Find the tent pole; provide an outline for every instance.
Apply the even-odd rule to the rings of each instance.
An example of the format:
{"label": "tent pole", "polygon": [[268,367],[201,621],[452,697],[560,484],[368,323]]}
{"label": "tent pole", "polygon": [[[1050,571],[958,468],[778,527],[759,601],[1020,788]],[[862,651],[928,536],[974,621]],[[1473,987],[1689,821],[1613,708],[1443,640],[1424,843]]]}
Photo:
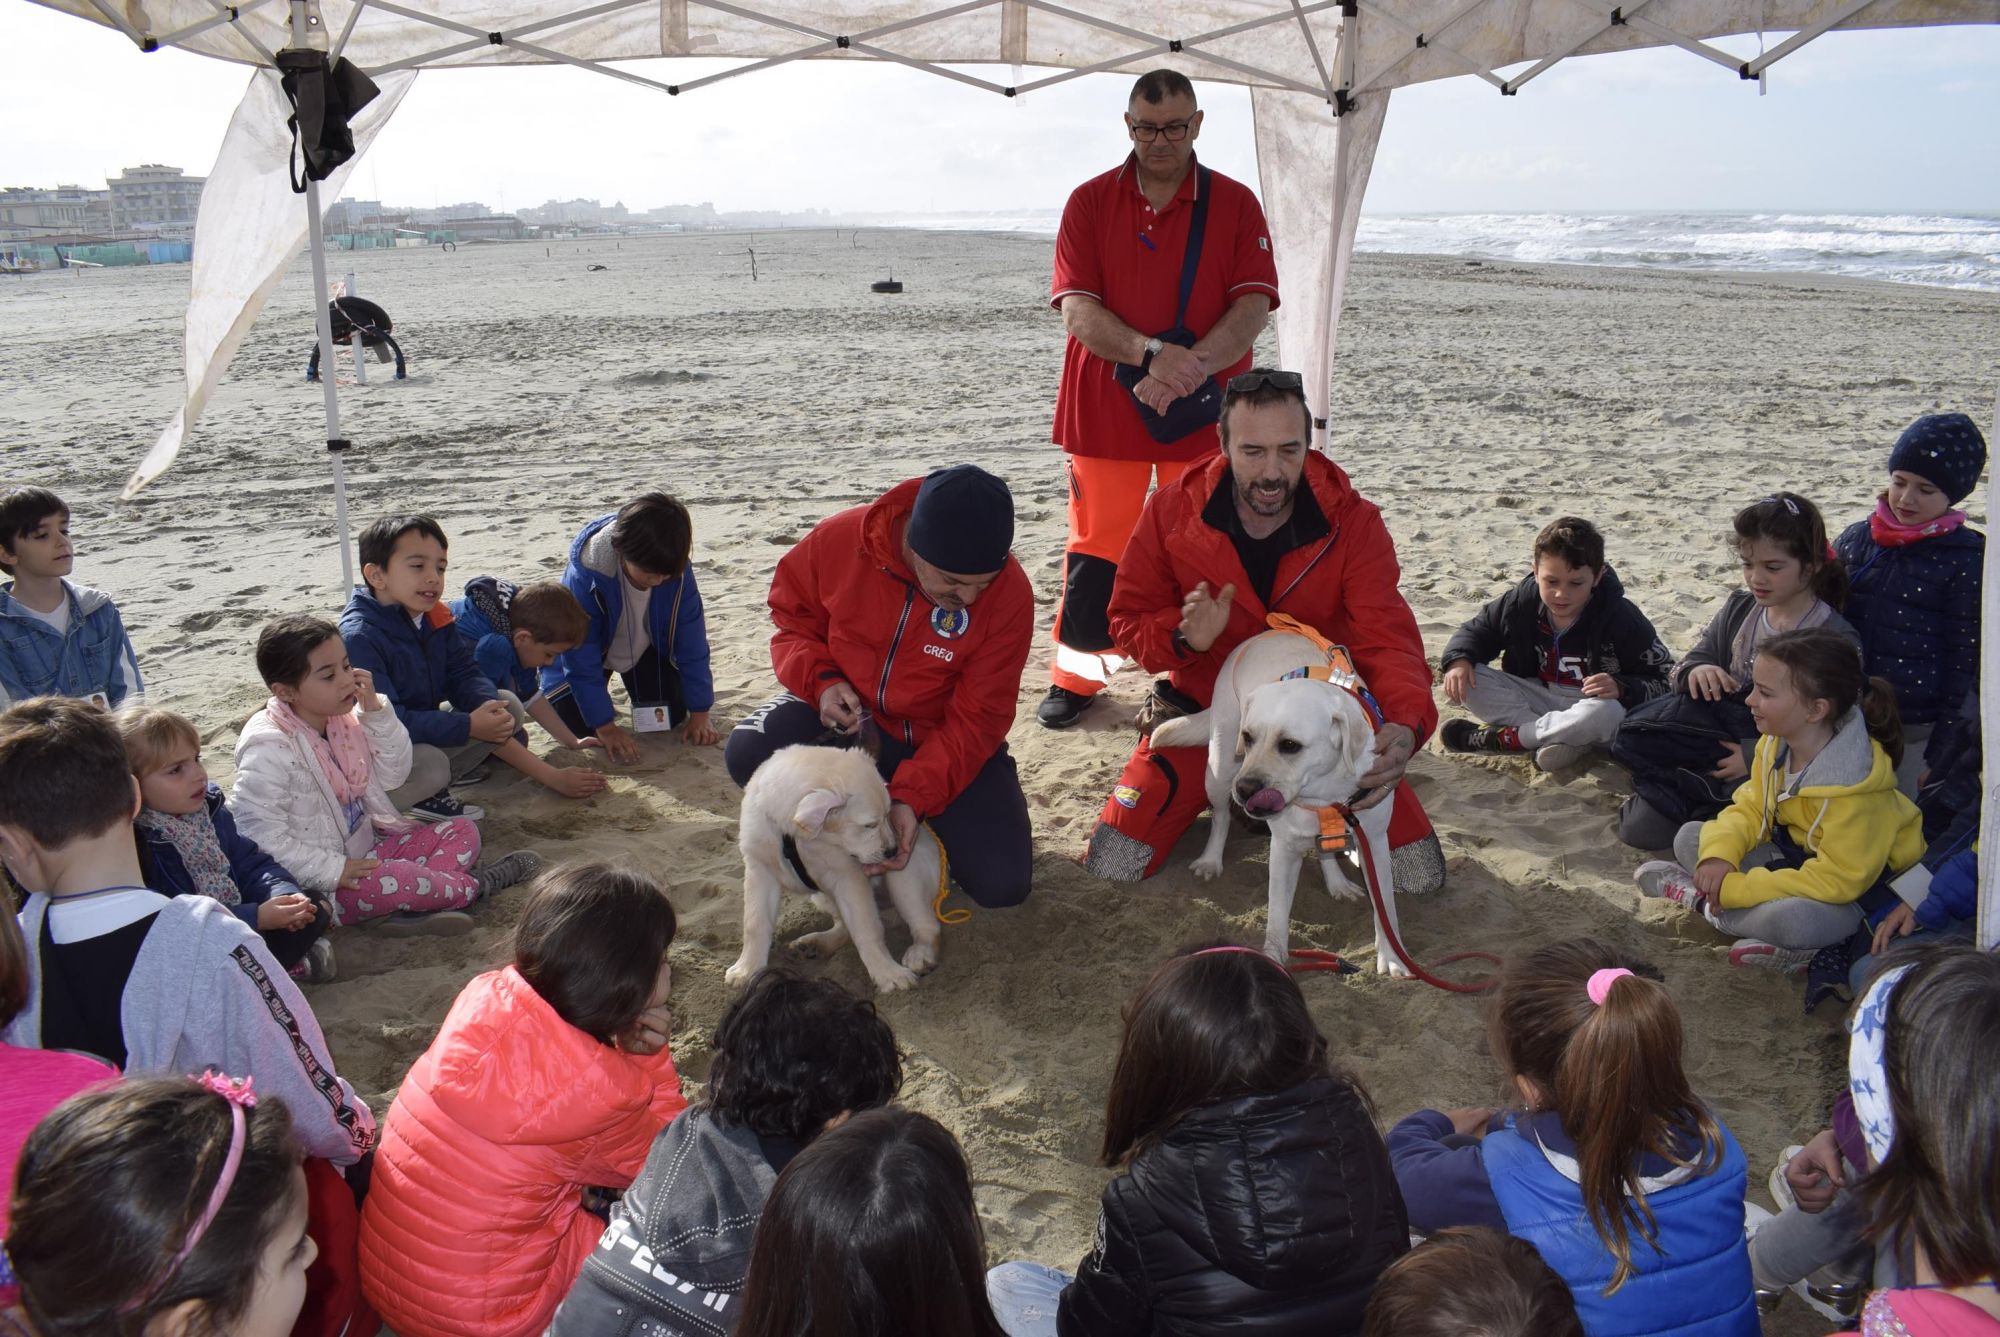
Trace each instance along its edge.
{"label": "tent pole", "polygon": [[[2000,775],[2000,685],[2000,651],[1993,629],[2000,625],[2000,550],[1989,544],[1983,567],[1984,575],[1981,624],[1984,635],[1978,693],[1982,749],[1980,836],[1974,925],[1977,944],[1983,950],[2000,950],[2000,843],[2000,796],[1995,787]],[[1990,440],[2000,440],[2000,391],[1996,392]],[[1987,485],[1988,516],[1992,516],[1996,499],[2000,499],[2000,485],[1990,479]]]}
{"label": "tent pole", "polygon": [[[337,536],[342,568],[343,594],[354,586],[343,457],[349,443],[341,437],[330,310],[329,283],[325,257],[320,182],[307,175],[305,198],[308,217],[308,246],[314,282],[316,336],[320,353],[327,449],[332,463]],[[317,45],[324,49],[325,34],[310,11],[308,0],[290,0],[291,45],[301,48]]]}

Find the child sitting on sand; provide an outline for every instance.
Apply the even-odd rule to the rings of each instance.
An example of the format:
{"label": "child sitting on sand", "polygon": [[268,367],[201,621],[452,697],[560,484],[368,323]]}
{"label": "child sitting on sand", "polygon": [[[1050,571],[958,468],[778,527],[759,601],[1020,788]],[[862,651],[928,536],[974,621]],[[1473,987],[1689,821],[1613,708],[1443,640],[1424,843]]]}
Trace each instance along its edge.
{"label": "child sitting on sand", "polygon": [[1625,842],[1642,849],[1668,848],[1682,823],[1716,816],[1745,777],[1758,732],[1744,699],[1750,687],[1751,665],[1761,642],[1778,633],[1822,625],[1860,643],[1856,634],[1839,612],[1849,588],[1844,567],[1832,557],[1823,520],[1810,500],[1782,491],[1742,509],[1733,519],[1733,541],[1743,574],[1743,587],[1727,596],[1694,647],[1671,671],[1671,692],[1629,712],[1612,743],[1612,756],[1631,773],[1634,791],[1621,806],[1618,831]]}
{"label": "child sitting on sand", "polygon": [[1422,1110],[1403,1119],[1389,1134],[1389,1149],[1413,1225],[1422,1232],[1472,1224],[1504,1230],[1527,1240],[1568,1284],[1586,1331],[1634,1337],[1672,1332],[1677,1337],[1756,1337],[1759,1328],[1744,1237],[1745,1159],[1730,1133],[1690,1088],[1683,1066],[1681,1018],[1665,986],[1625,968],[1618,953],[1604,943],[1581,938],[1540,948],[1506,965],[1491,1016],[1491,1045],[1522,1101],[1522,1110],[1497,1115],[1488,1109]]}
{"label": "child sitting on sand", "polygon": [[[1793,972],[1804,969],[1821,949],[1844,943],[1867,918],[1879,919],[1897,899],[1887,879],[1918,861],[1924,850],[1920,813],[1896,787],[1895,767],[1902,749],[1895,693],[1884,680],[1864,678],[1859,657],[1848,638],[1823,627],[1774,635],[1758,649],[1748,703],[1760,733],[1749,773],[1726,810],[1710,822],[1685,824],[1674,839],[1676,860],[1643,863],[1634,876],[1645,896],[1669,899],[1737,939],[1729,961]],[[1835,980],[1844,985],[1848,964],[1841,960]]]}
{"label": "child sitting on sand", "polygon": [[[641,1173],[611,1210],[610,1223],[548,1329],[550,1337],[596,1337],[641,1327],[659,1337],[718,1337],[734,1325],[756,1223],[777,1176],[801,1150],[849,1116],[888,1103],[901,1087],[902,1067],[892,1032],[868,1000],[856,998],[830,980],[806,978],[766,968],[725,1011],[716,1029],[705,1101],[686,1110],[655,1138]],[[656,1267],[678,1280],[661,1286]]]}
{"label": "child sitting on sand", "polygon": [[1953,508],[1974,489],[1987,461],[1986,442],[1971,418],[1960,412],[1919,417],[1898,439],[1888,459],[1889,480],[1870,517],[1847,528],[1835,543],[1853,584],[1845,614],[1860,633],[1867,673],[1882,676],[1894,687],[1904,723],[1906,756],[1897,771],[1903,792],[1914,795],[1933,726],[1952,717],[1959,704],[1977,684],[1984,535],[1966,525],[1965,512]]}
{"label": "child sitting on sand", "polygon": [[46,694],[79,697],[113,709],[143,689],[132,646],[114,602],[104,593],[68,581],[75,554],[69,536],[70,511],[60,497],[44,488],[26,487],[0,493],[0,569],[13,579],[0,589],[0,707]]}
{"label": "child sitting on sand", "polygon": [[498,689],[482,674],[441,599],[447,565],[447,539],[437,521],[426,515],[399,515],[378,520],[364,529],[357,543],[364,585],[353,592],[339,622],[354,667],[367,671],[408,732],[413,748],[409,776],[388,794],[398,808],[423,821],[482,820],[484,810],[455,798],[449,786],[483,777],[481,762],[511,747],[517,769],[546,768],[517,738],[527,716],[519,699]]}
{"label": "child sitting on sand", "polygon": [[967,1162],[953,1135],[926,1115],[894,1107],[862,1113],[814,1141],[781,1172],[758,1225],[735,1331],[738,1337],[787,1337],[806,1333],[866,1337],[1004,1337],[982,1286],[984,1245]]}
{"label": "child sitting on sand", "polygon": [[327,905],[302,891],[291,873],[253,841],[240,834],[220,788],[210,783],[200,760],[200,735],[190,720],[159,707],[127,706],[116,717],[143,804],[135,821],[147,886],[168,895],[211,895],[261,935],[279,964],[317,983],[334,978],[333,946],[322,936],[332,920]]}
{"label": "child sitting on sand", "polygon": [[[596,737],[579,738],[567,725],[542,691],[539,672],[582,643],[589,630],[589,619],[574,595],[558,582],[544,582],[523,587],[488,575],[467,582],[462,598],[448,603],[457,633],[469,645],[480,672],[525,703],[525,711],[565,749],[595,749],[604,746]],[[602,773],[585,768],[552,769],[554,778],[542,782],[570,797],[583,797],[602,790],[607,782]]]}
{"label": "child sitting on sand", "polygon": [[1360,1337],[1586,1337],[1568,1287],[1528,1241],[1487,1228],[1455,1227],[1436,1232],[1385,1271],[1371,1296]]}
{"label": "child sitting on sand", "polygon": [[463,817],[426,825],[400,817],[387,792],[410,772],[411,742],[402,724],[374,689],[371,674],[351,666],[338,628],[320,619],[294,614],[267,625],[259,635],[255,654],[259,672],[272,694],[265,709],[250,717],[238,739],[232,800],[242,832],[270,852],[312,892],[332,896],[336,921],[344,926],[374,920],[382,932],[457,934],[474,926],[463,910],[478,899],[530,877],[541,862],[532,852],[518,851],[473,872],[482,845],[478,826]]}
{"label": "child sitting on sand", "polygon": [[686,1106],[668,1046],[672,971],[666,955],[676,930],[676,916],[663,891],[648,879],[599,863],[556,868],[538,882],[520,916],[511,966],[475,977],[463,988],[435,1039],[405,1077],[388,1117],[361,1223],[363,1289],[389,1327],[404,1337],[539,1337],[595,1245],[606,1223],[586,1205],[586,1193],[630,1186],[659,1130]]}
{"label": "child sitting on sand", "polygon": [[606,686],[611,673],[619,673],[634,711],[664,709],[685,742],[707,746],[718,740],[710,721],[713,691],[704,609],[690,563],[692,520],[683,504],[664,493],[653,491],[585,525],[571,545],[563,581],[589,615],[589,630],[582,643],[543,671],[542,684],[555,711],[572,731],[600,739],[613,761],[626,765],[639,759],[637,741],[619,724]]}
{"label": "child sitting on sand", "polygon": [[[0,852],[16,880],[31,893],[19,917],[30,963],[26,1004],[5,1031],[7,1044],[88,1052],[135,1073],[185,1073],[210,1068],[253,1076],[260,1091],[287,1100],[309,1155],[350,1166],[374,1146],[374,1117],[336,1070],[312,1010],[254,931],[219,902],[204,896],[165,896],[144,887],[132,822],[141,802],[118,730],[107,713],[80,701],[45,696],[0,713]],[[78,1210],[79,1180],[65,1183],[65,1209],[101,1242],[110,1231]],[[99,1258],[100,1280],[111,1264]]]}
{"label": "child sitting on sand", "polygon": [[[20,1279],[28,1331],[49,1337],[77,1334],[227,1334],[231,1337],[286,1337],[300,1314],[317,1248],[307,1229],[309,1192],[288,1103],[256,1081],[176,1077],[129,1082],[72,1098],[37,1127],[22,1153],[8,1252]],[[9,1331],[8,1316],[0,1312],[0,1331]]]}
{"label": "child sitting on sand", "polygon": [[1331,1065],[1326,1045],[1290,972],[1253,948],[1220,945],[1176,956],[1156,969],[1126,1009],[1123,1036],[1107,1099],[1102,1160],[1124,1170],[1105,1187],[1095,1245],[1074,1278],[1031,1263],[1003,1263],[988,1279],[995,1310],[1011,1337],[1146,1331],[1221,1331],[1233,1325],[1248,1331],[1303,1334],[1355,1332],[1378,1276],[1409,1247],[1408,1222],[1365,1094]]}
{"label": "child sitting on sand", "polygon": [[[1562,517],[1550,523],[1535,538],[1532,572],[1512,590],[1487,604],[1452,636],[1441,657],[1444,692],[1450,703],[1466,707],[1486,728],[1464,719],[1446,720],[1438,735],[1450,752],[1533,753],[1537,767],[1545,772],[1574,766],[1610,742],[1627,711],[1666,692],[1671,657],[1646,617],[1625,595],[1617,574],[1606,565],[1604,540],[1594,526],[1579,517]],[[1487,666],[1498,655],[1499,671]]]}

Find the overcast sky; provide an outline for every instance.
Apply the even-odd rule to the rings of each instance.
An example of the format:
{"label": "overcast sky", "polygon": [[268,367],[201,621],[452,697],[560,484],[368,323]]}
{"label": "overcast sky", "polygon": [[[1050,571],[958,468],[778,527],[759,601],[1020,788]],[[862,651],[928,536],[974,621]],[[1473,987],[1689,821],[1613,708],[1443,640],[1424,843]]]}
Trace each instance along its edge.
{"label": "overcast sky", "polygon": [[[1370,212],[1761,209],[2000,213],[2000,25],[1830,34],[1773,67],[1768,97],[1722,68],[1675,49],[1574,59],[1509,99],[1472,77],[1440,81],[1394,94],[1367,201]],[[1131,76],[1096,76],[1011,101],[897,66],[799,63],[672,98],[570,68],[426,72],[351,181],[350,195],[418,206],[474,200],[514,208],[582,195],[639,207],[711,201],[720,209],[810,208],[871,212],[1057,209],[1074,183],[1118,161],[1126,147],[1118,117]],[[169,50],[143,56],[116,32],[18,0],[0,3],[0,185],[99,184],[126,165],[156,160],[205,174],[249,74],[241,67]],[[1203,83],[1205,162],[1255,181],[1248,98],[1240,89]],[[1757,49],[1753,36],[1722,43],[1746,56]]]}

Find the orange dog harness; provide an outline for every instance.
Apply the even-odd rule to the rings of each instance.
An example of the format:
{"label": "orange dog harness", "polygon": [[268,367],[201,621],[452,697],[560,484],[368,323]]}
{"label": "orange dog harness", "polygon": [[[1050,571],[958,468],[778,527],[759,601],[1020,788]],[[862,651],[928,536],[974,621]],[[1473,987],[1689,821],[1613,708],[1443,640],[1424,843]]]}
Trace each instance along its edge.
{"label": "orange dog harness", "polygon": [[[1301,636],[1313,642],[1326,658],[1325,664],[1304,666],[1284,675],[1280,680],[1303,678],[1329,682],[1347,691],[1363,708],[1375,729],[1379,731],[1384,721],[1383,713],[1356,668],[1346,647],[1333,642],[1311,626],[1282,613],[1267,614],[1267,626],[1272,630]],[[1323,855],[1356,849],[1357,836],[1342,811],[1342,805],[1331,805],[1315,810],[1320,826],[1318,848]]]}

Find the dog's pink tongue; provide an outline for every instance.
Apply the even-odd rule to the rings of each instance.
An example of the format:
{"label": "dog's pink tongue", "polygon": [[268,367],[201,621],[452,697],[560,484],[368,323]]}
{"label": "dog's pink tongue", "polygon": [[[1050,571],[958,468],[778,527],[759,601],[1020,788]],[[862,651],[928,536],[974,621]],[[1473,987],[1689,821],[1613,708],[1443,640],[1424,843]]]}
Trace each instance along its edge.
{"label": "dog's pink tongue", "polygon": [[1255,793],[1245,805],[1246,812],[1255,815],[1267,815],[1282,810],[1285,806],[1285,801],[1281,793],[1275,789],[1267,787]]}

